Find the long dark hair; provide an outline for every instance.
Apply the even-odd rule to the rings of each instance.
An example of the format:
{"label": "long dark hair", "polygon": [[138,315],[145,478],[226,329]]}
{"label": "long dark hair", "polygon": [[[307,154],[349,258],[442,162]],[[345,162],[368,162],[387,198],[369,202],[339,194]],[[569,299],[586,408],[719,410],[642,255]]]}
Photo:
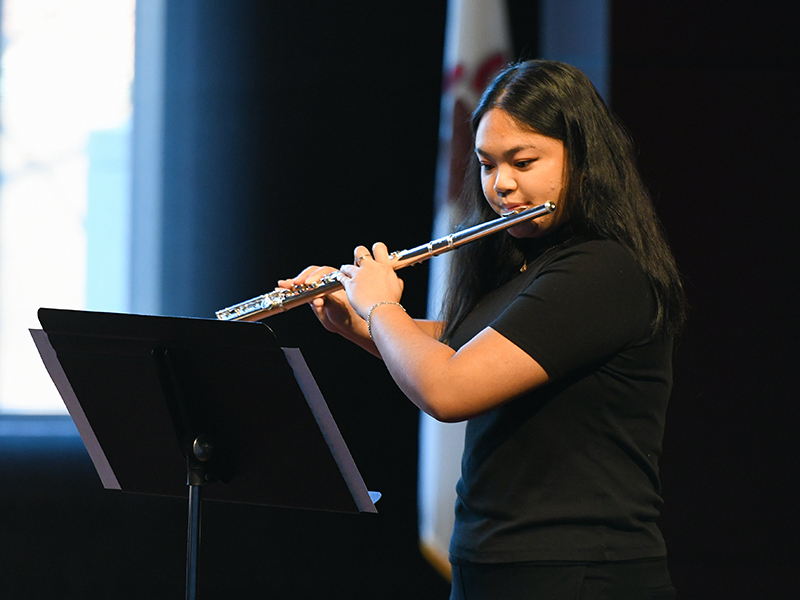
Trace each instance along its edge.
{"label": "long dark hair", "polygon": [[[648,194],[636,168],[632,141],[621,124],[609,110],[587,77],[573,66],[551,61],[528,61],[510,66],[500,73],[485,91],[471,119],[473,136],[484,114],[495,108],[504,110],[522,127],[563,142],[567,155],[566,186],[563,200],[569,225],[575,233],[617,241],[629,250],[650,282],[655,296],[656,310],[652,326],[653,335],[677,335],[685,319],[686,301],[680,275]],[[516,275],[523,260],[522,240],[500,234],[486,237],[463,247],[452,255],[449,284],[443,308],[445,327],[442,339],[448,339],[456,327],[487,293]],[[462,228],[497,217],[483,196],[477,160],[469,162],[461,203],[468,211]]]}

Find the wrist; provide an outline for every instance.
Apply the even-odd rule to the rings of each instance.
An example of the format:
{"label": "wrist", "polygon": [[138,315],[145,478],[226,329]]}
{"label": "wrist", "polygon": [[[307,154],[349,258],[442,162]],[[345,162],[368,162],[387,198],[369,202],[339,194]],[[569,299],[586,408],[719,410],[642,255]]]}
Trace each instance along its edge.
{"label": "wrist", "polygon": [[368,310],[366,318],[367,330],[369,337],[374,341],[372,330],[372,319],[373,313],[376,308],[383,306],[396,306],[401,308],[405,312],[407,312],[403,306],[399,302],[389,301],[383,301],[373,304]]}

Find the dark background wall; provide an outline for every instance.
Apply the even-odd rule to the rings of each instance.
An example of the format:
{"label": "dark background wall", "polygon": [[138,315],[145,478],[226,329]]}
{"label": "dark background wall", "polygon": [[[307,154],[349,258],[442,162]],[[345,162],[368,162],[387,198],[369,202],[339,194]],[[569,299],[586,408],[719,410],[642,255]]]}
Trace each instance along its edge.
{"label": "dark background wall", "polygon": [[[662,467],[666,504],[663,521],[675,580],[683,598],[781,597],[796,579],[797,550],[791,543],[799,525],[790,503],[795,495],[797,400],[788,371],[797,354],[792,343],[796,322],[787,281],[796,270],[795,209],[789,146],[798,133],[791,92],[797,66],[789,46],[788,17],[770,4],[728,3],[713,11],[695,3],[642,3],[612,0],[611,101],[637,140],[643,169],[687,280],[694,312],[680,350]],[[381,239],[397,250],[429,240],[437,136],[445,3],[230,2],[168,0],[167,22],[162,313],[208,317],[217,308],[263,292],[309,263],[339,264],[350,260],[353,246]],[[353,516],[212,503],[204,504],[200,591],[203,598],[447,598],[448,587],[418,554],[416,526],[417,415],[374,360],[320,329],[308,310],[299,309],[268,321],[283,345],[302,348],[370,489],[383,491],[377,516]],[[71,438],[9,439],[0,439],[0,598],[167,598],[182,594],[186,505],[180,500],[103,491],[79,439]],[[511,1],[517,55],[537,55],[537,2]],[[416,315],[425,312],[426,267],[405,270],[407,308]]]}
{"label": "dark background wall", "polygon": [[797,428],[800,423],[800,404],[795,382],[798,323],[792,280],[798,271],[798,193],[792,181],[797,153],[791,141],[798,135],[796,45],[789,33],[790,22],[784,3],[644,3],[612,1],[612,103],[637,139],[642,171],[653,192],[685,277],[693,310],[679,353],[661,471],[666,502],[662,524],[671,552],[672,571],[686,598],[785,598],[798,581],[798,554],[794,540],[800,528],[794,498],[798,490]]}

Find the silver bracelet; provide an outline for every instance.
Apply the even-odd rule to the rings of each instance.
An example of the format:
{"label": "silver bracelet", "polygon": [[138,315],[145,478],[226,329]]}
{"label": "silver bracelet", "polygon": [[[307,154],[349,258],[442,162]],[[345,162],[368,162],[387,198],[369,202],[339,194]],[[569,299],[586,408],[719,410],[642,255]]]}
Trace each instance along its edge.
{"label": "silver bracelet", "polygon": [[371,326],[371,321],[372,313],[374,309],[381,305],[394,305],[398,306],[404,310],[404,312],[408,312],[406,310],[400,303],[391,301],[382,301],[374,304],[369,309],[366,321],[368,328],[368,332],[371,340],[373,339],[372,335]]}

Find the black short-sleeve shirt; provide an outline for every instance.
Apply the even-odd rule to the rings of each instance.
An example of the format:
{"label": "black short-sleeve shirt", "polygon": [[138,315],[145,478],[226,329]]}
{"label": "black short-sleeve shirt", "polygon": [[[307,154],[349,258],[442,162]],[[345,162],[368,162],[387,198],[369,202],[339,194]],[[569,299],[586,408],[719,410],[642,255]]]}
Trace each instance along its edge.
{"label": "black short-sleeve shirt", "polygon": [[485,297],[455,332],[450,345],[457,349],[485,327],[493,328],[535,359],[548,373],[550,383],[468,422],[460,479],[457,486],[456,521],[450,549],[452,562],[587,561],[625,560],[665,555],[665,544],[655,523],[661,504],[657,462],[661,451],[665,412],[671,388],[671,340],[650,336],[655,307],[649,283],[628,251],[613,241],[573,238],[539,254],[519,276]]}

